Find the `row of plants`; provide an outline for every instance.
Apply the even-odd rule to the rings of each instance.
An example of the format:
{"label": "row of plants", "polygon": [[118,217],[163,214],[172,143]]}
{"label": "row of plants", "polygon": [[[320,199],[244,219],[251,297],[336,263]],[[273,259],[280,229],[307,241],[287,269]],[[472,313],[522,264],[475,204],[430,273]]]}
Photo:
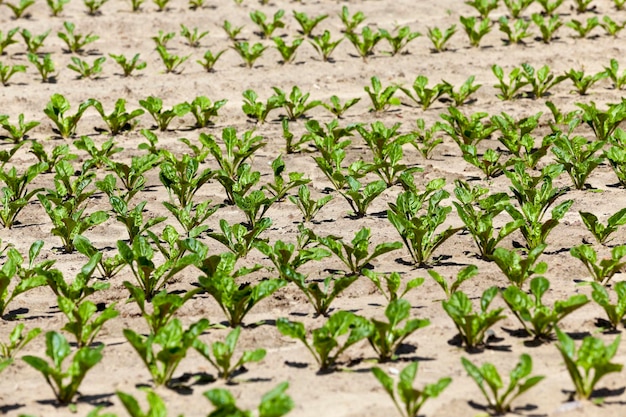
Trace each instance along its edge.
{"label": "row of plants", "polygon": [[[264,280],[253,286],[237,287],[235,280],[258,270],[260,266],[236,268],[236,257],[230,253],[207,256],[207,248],[187,238],[185,245],[194,248],[194,253],[178,258],[202,271],[197,288],[180,295],[162,290],[148,298],[142,283],[138,286],[128,281],[123,282],[132,300],[137,304],[150,330],[146,337],[126,328],[123,334],[147,367],[156,386],[168,384],[191,347],[208,360],[218,370],[218,377],[228,380],[234,376],[243,364],[262,360],[266,353],[262,348],[243,352],[239,360],[233,357],[241,329],[242,319],[258,302],[269,296],[297,276],[296,266],[282,265],[279,270],[284,279]],[[27,266],[19,252],[9,247],[1,271],[4,282],[19,279],[19,283],[8,299],[3,295],[3,301],[9,301],[16,295],[36,286],[48,285],[57,297],[58,306],[67,320],[62,330],[75,338],[76,347],[70,368],[63,368],[63,362],[72,354],[69,342],[62,334],[52,331],[46,334],[46,358],[26,355],[23,360],[42,373],[51,386],[58,401],[64,405],[71,402],[87,372],[101,360],[104,346],[92,344],[104,324],[118,315],[114,303],[101,311],[88,298],[109,286],[108,282],[93,281],[103,256],[83,238],[78,238],[77,245],[89,248],[90,258],[70,285],[59,270],[53,269],[54,261],[36,262],[44,243],[38,240],[30,248]],[[311,330],[312,338],[308,337],[304,324],[280,318],[276,322],[277,329],[284,335],[300,340],[311,353],[323,373],[337,369],[339,357],[351,346],[367,338],[381,362],[397,359],[396,350],[407,337],[430,323],[428,319],[410,318],[411,304],[401,297],[423,284],[424,278],[408,280],[402,289],[400,274],[384,275],[364,268],[363,273],[375,283],[388,302],[384,313],[388,321],[371,320],[347,311],[335,311],[321,327]],[[550,341],[555,331],[559,341],[557,348],[561,351],[579,398],[589,398],[599,380],[608,373],[621,371],[621,365],[610,362],[619,345],[619,337],[608,346],[589,335],[577,351],[571,338],[557,328],[557,323],[589,301],[584,295],[576,295],[548,306],[541,300],[551,284],[543,276],[531,279],[529,295],[513,284],[500,293],[505,302],[535,341]],[[499,291],[496,286],[486,289],[480,300],[480,311],[475,311],[468,296],[458,288],[461,284],[477,274],[476,266],[469,266],[460,271],[452,285],[432,269],[429,274],[444,290],[446,294],[442,307],[455,323],[466,349],[472,351],[483,346],[488,328],[504,318],[503,308],[488,308]],[[540,381],[541,377],[526,379],[532,370],[531,356],[524,354],[511,375],[511,386],[502,394],[494,366],[486,363],[479,367],[463,357],[463,366],[481,388],[490,406],[497,412],[507,412],[513,399]],[[232,330],[223,342],[217,341],[210,346],[199,340],[199,335],[214,326],[202,318],[185,329],[175,315],[182,305],[201,292],[206,292],[214,298],[226,315]],[[142,252],[143,259],[130,260],[129,248],[124,241],[118,241],[119,252],[138,278],[151,265],[152,249],[139,237],[132,245],[132,253]],[[8,343],[3,344],[3,367],[9,366],[17,352],[41,332],[38,328],[25,333],[21,323],[15,327]],[[351,283],[341,279],[334,282],[333,288],[320,291],[319,284],[308,283],[309,294],[331,301]],[[450,378],[444,378],[423,392],[434,390],[432,395],[414,394],[405,406],[412,404],[412,417],[419,411],[419,401],[437,396],[450,382]],[[609,310],[624,317],[626,301],[624,285],[615,285],[620,301]],[[373,372],[394,399],[391,378],[375,367]],[[609,302],[605,287],[594,285],[593,297],[598,303]],[[268,257],[274,262],[290,248],[277,242],[277,250]],[[311,259],[315,248],[298,252],[299,263]],[[407,382],[411,385],[418,365],[414,362],[403,371],[414,375]],[[363,228],[354,239],[367,235]],[[531,273],[542,273],[538,264]],[[484,381],[493,392],[485,393]],[[589,369],[594,369],[594,377],[589,376]],[[144,267],[134,269],[133,262]]]}

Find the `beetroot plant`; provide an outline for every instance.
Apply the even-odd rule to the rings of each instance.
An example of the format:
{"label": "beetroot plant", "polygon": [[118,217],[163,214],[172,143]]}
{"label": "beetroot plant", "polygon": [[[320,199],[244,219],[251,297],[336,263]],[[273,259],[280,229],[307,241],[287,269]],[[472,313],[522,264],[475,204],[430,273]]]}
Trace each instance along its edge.
{"label": "beetroot plant", "polygon": [[557,347],[562,356],[571,379],[574,385],[576,397],[582,399],[589,399],[593,393],[596,386],[600,379],[610,373],[621,372],[623,365],[611,362],[619,347],[620,341],[620,335],[611,343],[605,346],[601,339],[590,336],[584,338],[582,344],[577,350],[573,339],[557,327],[556,332],[559,341]]}
{"label": "beetroot plant", "polygon": [[331,40],[331,35],[329,31],[325,30],[322,35],[315,36],[310,39],[309,42],[311,44],[321,57],[323,62],[332,62],[331,56],[336,47],[345,39],[342,37],[335,41]]}
{"label": "beetroot plant", "polygon": [[186,356],[188,350],[192,348],[199,335],[210,326],[208,319],[202,319],[190,325],[186,330],[178,319],[173,319],[155,333],[151,333],[146,336],[138,334],[129,328],[123,330],[124,335],[149,370],[155,385],[159,386],[169,384],[179,364]]}
{"label": "beetroot plant", "polygon": [[311,197],[311,193],[309,187],[306,185],[301,185],[298,189],[296,196],[289,196],[288,198],[290,202],[296,205],[302,214],[304,222],[310,222],[325,205],[333,199],[334,196],[328,195],[316,200]]}
{"label": "beetroot plant", "polygon": [[411,363],[401,371],[399,380],[395,389],[393,378],[377,367],[372,367],[372,372],[376,378],[381,384],[394,403],[400,415],[404,417],[417,417],[421,408],[426,401],[431,398],[436,398],[442,392],[443,392],[452,381],[452,379],[448,377],[441,378],[435,383],[425,385],[423,389],[418,389],[414,388],[413,384],[417,374],[418,366],[418,362],[416,361]]}
{"label": "beetroot plant", "polygon": [[509,377],[509,383],[504,392],[500,393],[500,389],[505,388],[501,377],[495,366],[490,363],[485,363],[480,367],[463,357],[461,361],[469,376],[475,381],[483,395],[487,401],[488,407],[493,409],[498,414],[503,414],[511,410],[511,404],[516,398],[535,386],[545,378],[544,376],[529,376],[532,371],[532,359],[530,355],[526,354],[522,354],[518,363],[512,370]]}
{"label": "beetroot plant", "polygon": [[272,37],[273,42],[274,41],[275,47],[278,51],[283,59],[282,58],[281,64],[293,63],[295,59],[295,55],[297,50],[304,40],[303,38],[298,38],[294,39],[291,45],[287,44],[282,38],[278,37]]}
{"label": "beetroot plant", "polygon": [[468,351],[474,351],[481,347],[485,342],[485,337],[487,332],[495,323],[506,318],[506,315],[501,314],[504,308],[497,308],[489,310],[490,304],[498,293],[498,288],[494,286],[484,291],[480,299],[480,311],[475,311],[470,299],[463,291],[457,291],[451,294],[450,299],[442,301],[443,309],[453,321],[458,331],[463,344]]}
{"label": "beetroot plant", "polygon": [[111,135],[115,136],[123,131],[130,130],[136,126],[138,122],[137,118],[144,114],[144,109],[136,109],[129,113],[126,110],[126,99],[121,98],[116,100],[113,111],[109,114],[105,113],[102,103],[99,101],[94,99],[92,102],[93,106],[97,111],[109,129]]}
{"label": "beetroot plant", "polygon": [[[301,341],[313,356],[319,367],[318,373],[330,372],[334,370],[341,355],[351,346],[369,336],[373,330],[371,322],[365,318],[347,311],[338,311],[329,317],[322,326],[311,331],[312,339],[308,341],[307,332],[302,322],[291,322],[284,318],[279,318],[276,323],[278,330],[284,335]],[[347,338],[341,337],[347,334]]]}
{"label": "beetroot plant", "polygon": [[216,63],[222,55],[226,50],[222,50],[214,54],[211,50],[207,50],[203,56],[203,60],[196,60],[196,62],[204,68],[208,72],[214,72],[214,67]]}
{"label": "beetroot plant", "polygon": [[533,35],[527,31],[531,23],[523,19],[517,19],[513,22],[511,22],[505,17],[503,16],[498,19],[499,29],[502,32],[507,36],[506,43],[511,44],[523,44],[525,39]]}
{"label": "beetroot plant", "polygon": [[474,265],[469,265],[458,272],[456,279],[450,284],[448,284],[448,280],[441,275],[433,269],[429,269],[427,272],[433,279],[443,290],[446,296],[446,299],[450,299],[451,295],[457,291],[462,283],[477,275],[478,273],[478,268]]}
{"label": "beetroot plant", "polygon": [[371,319],[374,330],[368,338],[370,344],[378,356],[379,362],[386,362],[396,358],[396,352],[404,340],[416,331],[429,325],[431,321],[427,319],[409,318],[410,314],[411,304],[405,299],[399,298],[389,302],[385,310],[385,316],[388,321],[382,321],[375,319]]}
{"label": "beetroot plant", "polygon": [[26,73],[26,66],[22,65],[5,65],[0,62],[0,81],[4,87],[5,86],[9,85],[9,81],[11,77],[17,73]]}
{"label": "beetroot plant", "polygon": [[360,57],[367,63],[367,56],[373,55],[373,51],[375,47],[384,37],[381,31],[374,32],[369,26],[366,26],[362,29],[360,37],[356,32],[346,32],[346,38],[352,43]]}
{"label": "beetroot plant", "polygon": [[283,9],[279,9],[273,16],[271,20],[268,20],[268,17],[262,12],[257,10],[250,13],[250,19],[259,27],[260,31],[259,35],[263,38],[270,38],[275,30],[279,28],[284,28],[285,24],[282,19],[284,16],[285,12]]}
{"label": "beetroot plant", "polygon": [[617,231],[618,227],[626,224],[626,207],[608,217],[606,226],[600,222],[598,218],[595,214],[588,212],[578,211],[584,224],[594,237],[598,243],[605,244],[610,235]]}
{"label": "beetroot plant", "polygon": [[529,251],[524,259],[517,250],[511,250],[501,247],[495,249],[491,257],[511,284],[515,285],[518,288],[522,289],[525,283],[532,275],[545,273],[547,269],[547,263],[543,262],[536,262],[546,248],[546,244],[542,244]]}
{"label": "beetroot plant", "polygon": [[15,125],[11,124],[7,115],[0,115],[0,127],[1,127],[8,132],[8,136],[4,136],[9,139],[14,143],[18,143],[23,140],[28,138],[27,133],[31,130],[38,126],[41,123],[37,121],[30,121],[26,122],[24,114],[20,113],[18,116],[18,123]]}
{"label": "beetroot plant", "polygon": [[51,97],[44,110],[44,112],[48,118],[57,126],[57,131],[64,139],[74,135],[79,121],[87,109],[93,105],[94,101],[90,99],[81,103],[78,108],[76,113],[72,115],[67,113],[70,109],[71,106],[68,100],[61,94],[55,93]]}
{"label": "beetroot plant", "polygon": [[14,225],[19,214],[39,192],[43,191],[42,187],[28,190],[28,186],[33,180],[47,169],[47,164],[44,162],[40,162],[26,168],[25,173],[19,174],[14,166],[9,169],[0,166],[0,182],[4,185],[0,189],[0,223],[4,227],[10,229]]}
{"label": "beetroot plant", "polygon": [[94,42],[99,39],[99,36],[91,34],[93,33],[83,34],[75,33],[75,25],[70,22],[64,22],[63,25],[65,32],[57,32],[57,36],[66,44],[68,53],[79,53],[84,51],[84,47],[89,44]]}
{"label": "beetroot plant", "polygon": [[341,12],[339,16],[341,20],[344,25],[344,33],[351,33],[355,31],[359,24],[365,21],[366,17],[363,12],[359,11],[351,15],[349,11],[347,6],[343,6]]}
{"label": "beetroot plant", "polygon": [[448,83],[439,83],[429,88],[427,85],[428,83],[428,77],[419,74],[413,83],[412,88],[413,92],[409,89],[404,87],[400,87],[400,90],[408,96],[412,101],[421,106],[423,110],[426,110],[440,98],[444,94],[448,93]]}
{"label": "beetroot plant", "polygon": [[218,372],[219,377],[229,382],[238,372],[246,369],[242,367],[247,363],[263,361],[267,351],[261,347],[252,351],[244,351],[239,359],[234,361],[235,350],[242,328],[238,326],[229,332],[224,342],[219,341],[213,342],[210,346],[204,343],[200,339],[196,339],[193,346]]}
{"label": "beetroot plant", "polygon": [[167,130],[168,126],[176,117],[181,118],[191,110],[189,103],[186,102],[175,105],[170,109],[164,109],[162,100],[158,97],[150,96],[143,100],[139,100],[139,104],[150,114],[155,121],[159,130],[163,131]]}
{"label": "beetroot plant", "polygon": [[450,40],[457,30],[456,25],[452,25],[443,31],[438,27],[428,28],[427,36],[433,44],[433,47],[432,51],[438,53],[447,50],[447,44]]}
{"label": "beetroot plant", "polygon": [[117,55],[113,54],[108,54],[121,68],[123,73],[121,74],[125,77],[131,76],[134,71],[138,71],[146,68],[147,64],[145,61],[140,61],[139,58],[140,54],[136,53],[132,58],[128,58],[121,54]]}
{"label": "beetroot plant", "polygon": [[626,264],[626,261],[623,261],[624,256],[626,256],[626,245],[621,245],[613,247],[611,251],[611,257],[603,258],[598,263],[597,254],[591,245],[582,244],[571,248],[569,254],[578,259],[584,264],[593,280],[603,285],[607,285],[614,275],[620,271]]}
{"label": "beetroot plant", "polygon": [[69,343],[65,337],[59,333],[51,331],[46,333],[46,355],[50,361],[37,356],[24,356],[23,359],[26,363],[42,374],[52,389],[55,396],[58,402],[64,405],[70,404],[78,392],[80,386],[88,371],[101,361],[104,344],[94,347],[83,347],[77,350],[71,360],[71,364],[64,370],[62,366],[64,361],[69,358],[72,352]]}
{"label": "beetroot plant", "polygon": [[287,284],[287,281],[280,279],[269,279],[263,280],[254,285],[240,285],[236,283],[236,279],[249,274],[260,269],[261,265],[255,265],[251,268],[243,267],[235,270],[236,258],[234,254],[228,252],[220,255],[212,255],[195,264],[204,274],[198,278],[198,283],[202,289],[215,299],[225,315],[229,326],[233,328],[240,326],[248,312],[263,299],[271,295],[279,289]]}
{"label": "beetroot plant", "polygon": [[294,10],[293,13],[294,17],[300,26],[301,28],[301,34],[306,37],[311,37],[313,31],[317,25],[328,17],[326,14],[310,17],[304,12],[298,12]]}
{"label": "beetroot plant", "polygon": [[505,301],[510,309],[523,326],[526,332],[537,340],[542,340],[549,341],[553,336],[553,331],[556,325],[564,318],[589,302],[588,298],[582,294],[577,294],[572,296],[565,300],[559,300],[555,301],[553,307],[546,305],[542,300],[543,295],[550,289],[550,283],[545,277],[534,277],[530,283],[530,295],[516,286],[509,286],[502,294]]}
{"label": "beetroot plant", "polygon": [[468,17],[460,16],[460,21],[469,39],[471,47],[479,47],[481,41],[483,37],[491,31],[492,25],[491,21],[485,18],[481,18],[480,21],[475,17],[472,16]]}
{"label": "beetroot plant", "polygon": [[591,283],[593,289],[592,294],[592,298],[598,305],[602,307],[605,312],[608,319],[607,322],[609,330],[616,331],[619,324],[624,322],[624,317],[626,314],[626,282],[624,281],[614,283],[613,288],[617,299],[615,304],[612,303],[606,287],[596,282]]}

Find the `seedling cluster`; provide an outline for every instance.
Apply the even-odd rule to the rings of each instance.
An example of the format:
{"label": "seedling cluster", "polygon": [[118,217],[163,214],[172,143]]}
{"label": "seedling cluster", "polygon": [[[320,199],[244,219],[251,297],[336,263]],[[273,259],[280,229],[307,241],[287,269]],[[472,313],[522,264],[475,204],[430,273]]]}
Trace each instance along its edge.
{"label": "seedling cluster", "polygon": [[[21,23],[42,13],[31,0],[5,1],[0,6],[14,17],[0,21],[0,78],[4,91],[41,89],[47,94],[35,113],[14,103],[0,110],[0,273],[0,371],[14,379],[41,374],[53,392],[36,391],[37,399],[79,410],[89,402],[91,377],[115,362],[116,348],[133,357],[136,375],[111,397],[112,410],[95,408],[88,415],[161,415],[182,403],[180,391],[195,395],[201,385],[215,415],[253,415],[236,404],[242,394],[259,416],[281,416],[310,400],[290,398],[287,382],[276,381],[267,365],[288,367],[293,387],[302,378],[336,378],[339,370],[358,369],[347,374],[356,387],[367,383],[374,395],[388,395],[401,415],[415,417],[448,400],[453,385],[474,380],[488,410],[502,414],[534,401],[533,388],[554,378],[544,369],[533,373],[533,363],[552,362],[550,372],[567,371],[572,384],[557,387],[577,399],[600,401],[605,376],[623,372],[618,354],[626,313],[625,258],[626,203],[620,207],[626,181],[626,101],[619,94],[626,84],[618,55],[583,65],[536,59],[531,52],[563,42],[576,45],[620,39],[623,1],[569,0],[570,14],[564,13],[566,0],[476,0],[463,2],[436,26],[430,21],[377,23],[356,4],[323,7],[323,13],[300,3],[235,0],[231,21],[190,18],[227,7],[208,0],[192,0],[182,6],[188,19],[158,29],[115,50],[110,34],[93,29],[89,22],[129,12],[134,20],[153,14],[176,17],[181,4],[168,0],[133,0],[118,12],[106,1],[83,1],[85,19],[78,19],[68,2],[49,0],[43,8],[59,25],[28,30]],[[438,60],[463,52],[480,60],[491,52],[518,51],[519,62],[490,62],[480,71],[468,63],[463,73],[397,66],[420,59]],[[333,76],[344,65],[360,69],[352,90],[334,91],[321,75],[315,82],[286,74],[310,65]],[[156,88],[135,90],[145,80],[182,86],[174,95]],[[444,349],[454,360],[454,370],[434,368],[422,355],[430,355],[436,365]],[[226,88],[219,81],[231,72],[253,81]],[[265,381],[262,395],[250,402],[246,390]],[[606,199],[618,201],[612,209],[583,203]],[[148,385],[146,401],[136,399],[135,385]],[[572,336],[580,327],[591,331],[575,340]],[[107,83],[115,85],[107,96],[101,93]]]}

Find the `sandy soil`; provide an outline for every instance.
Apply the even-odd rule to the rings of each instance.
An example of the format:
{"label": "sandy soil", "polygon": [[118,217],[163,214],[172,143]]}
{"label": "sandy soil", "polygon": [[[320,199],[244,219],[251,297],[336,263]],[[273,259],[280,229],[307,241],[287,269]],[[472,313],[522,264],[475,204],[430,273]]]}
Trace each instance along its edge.
{"label": "sandy soil", "polygon": [[[446,80],[457,87],[472,74],[481,87],[463,112],[507,113],[519,119],[543,111],[538,137],[549,134],[547,100],[568,111],[578,102],[617,103],[623,93],[613,89],[609,79],[597,83],[586,97],[576,94],[568,80],[555,87],[548,98],[499,101],[491,66],[497,62],[507,72],[525,62],[538,68],[546,63],[557,73],[580,68],[591,74],[600,71],[615,57],[624,66],[624,35],[613,38],[597,27],[587,39],[577,39],[573,30],[563,25],[550,45],[532,37],[523,45],[506,45],[496,25],[477,48],[471,48],[458,17],[477,14],[460,0],[424,1],[271,1],[268,6],[247,0],[240,6],[229,0],[206,0],[204,9],[190,10],[184,0],[171,0],[163,13],[151,2],[145,2],[138,13],[131,13],[129,1],[109,0],[96,17],[87,15],[84,3],[73,0],[58,18],[51,17],[44,0],[38,0],[27,18],[13,20],[8,8],[0,6],[0,30],[4,33],[17,26],[37,34],[51,30],[41,52],[50,53],[58,71],[57,83],[43,83],[28,60],[23,42],[8,46],[0,62],[29,65],[27,73],[14,75],[9,85],[0,89],[0,113],[42,122],[29,136],[49,148],[73,140],[59,138],[42,110],[53,93],[65,94],[75,110],[80,102],[96,97],[109,112],[117,98],[126,98],[128,109],[139,108],[138,101],[152,95],[163,98],[166,108],[204,94],[213,100],[228,99],[213,127],[194,129],[191,115],[175,120],[166,132],[155,131],[162,147],[180,155],[188,150],[177,139],[196,140],[201,132],[217,135],[228,125],[242,132],[253,128],[268,141],[255,157],[252,168],[262,172],[261,184],[271,180],[270,162],[284,150],[279,110],[272,111],[269,122],[258,126],[241,112],[243,90],[254,89],[263,101],[272,94],[273,85],[289,91],[294,84],[318,100],[362,98],[339,123],[402,123],[401,131],[410,132],[419,117],[431,127],[450,104],[440,101],[424,112],[398,93],[405,105],[374,114],[364,88],[375,75],[386,85],[410,85],[420,73],[434,83]],[[337,372],[319,376],[312,356],[301,344],[280,335],[273,323],[279,316],[303,321],[309,329],[324,323],[291,284],[257,306],[246,318],[239,348],[267,348],[267,356],[228,386],[242,407],[253,408],[262,394],[284,380],[296,405],[292,416],[391,416],[397,411],[369,370],[378,363],[366,341],[348,350]],[[244,26],[239,38],[272,46],[272,42],[260,39],[248,14],[261,9],[269,16],[282,7],[287,25],[276,33],[290,40],[299,34],[292,10],[329,15],[313,33],[326,29],[339,38],[343,26],[338,16],[343,5],[368,16],[364,24],[389,30],[404,24],[425,35],[429,27],[445,28],[457,23],[458,30],[444,53],[433,53],[426,35],[410,43],[405,54],[389,57],[387,43],[381,42],[366,62],[356,55],[354,47],[345,39],[332,55],[334,62],[323,62],[307,41],[299,48],[295,64],[281,65],[279,52],[270,47],[251,69],[245,68],[221,27],[223,20]],[[408,295],[415,317],[429,318],[432,324],[407,338],[408,349],[397,362],[381,365],[385,370],[400,369],[413,360],[419,360],[418,386],[449,375],[454,381],[439,398],[427,402],[422,411],[427,416],[483,416],[485,401],[459,362],[469,354],[452,342],[457,331],[439,302],[445,295],[424,269],[412,268],[405,248],[380,257],[374,264],[376,272],[400,272],[404,278],[426,277],[424,285]],[[522,352],[532,354],[536,373],[547,376],[539,386],[515,401],[515,413],[527,416],[620,416],[624,414],[624,373],[609,375],[598,384],[606,398],[602,408],[588,403],[568,402],[573,386],[554,343],[531,347],[510,332],[521,326],[509,312],[509,318],[494,327],[496,343],[470,358],[477,363],[492,362],[506,374]],[[111,280],[111,289],[93,295],[93,302],[116,303],[121,316],[107,323],[96,341],[105,345],[103,361],[88,374],[81,387],[77,415],[85,415],[97,405],[119,415],[127,415],[114,392],[120,390],[146,399],[137,387],[152,385],[150,375],[122,334],[123,328],[148,331],[135,303],[125,303],[129,295],[121,282],[134,279],[127,268]],[[587,190],[569,192],[563,198],[574,198],[574,204],[548,240],[548,247],[541,259],[548,263],[549,300],[563,299],[577,293],[589,294],[589,288],[577,283],[590,279],[582,264],[568,254],[571,247],[593,239],[578,216],[578,210],[593,211],[602,221],[625,205],[626,199],[607,163],[592,172]],[[0,410],[7,415],[61,416],[70,414],[68,408],[57,406],[51,391],[40,374],[19,359],[0,378]],[[361,220],[351,217],[348,204],[337,194],[309,226],[319,235],[338,234],[349,240],[362,226],[373,229],[373,243],[399,241],[398,234],[382,213],[402,189],[398,185],[383,192]],[[35,199],[18,218],[21,223],[10,230],[0,230],[0,238],[25,254],[33,240],[42,239],[46,244],[41,258],[54,259],[69,281],[86,261],[80,253],[63,254],[42,206]],[[428,161],[410,147],[405,148],[405,162],[425,169],[415,177],[420,189],[431,179],[444,177],[451,193],[456,179],[467,179],[495,191],[509,191],[505,175],[486,182],[479,171],[463,160],[458,146],[447,136]],[[461,287],[475,300],[489,286],[507,287],[506,279],[495,264],[480,260],[470,235],[458,233],[434,253],[446,259],[434,268],[448,279],[470,263],[478,266],[479,274]],[[17,320],[0,322],[0,340],[5,340],[17,321],[45,330],[60,330],[65,320],[50,289],[41,287],[16,299],[8,309],[22,312]],[[66,20],[75,23],[77,33],[93,32],[101,38],[91,44],[82,59],[107,58],[100,78],[81,80],[66,66],[72,61],[57,33]],[[192,378],[185,390],[157,389],[172,415],[198,416],[210,413],[211,406],[201,393],[213,387],[225,387],[225,382],[194,383]],[[366,317],[382,317],[386,300],[364,276],[335,301],[334,310],[350,310]],[[274,222],[264,239],[294,242],[301,216],[294,204],[284,200],[267,212]],[[609,342],[617,336],[604,334],[594,323],[605,314],[592,302],[562,321],[566,332],[595,335]],[[330,185],[308,151],[284,156],[288,171],[305,172],[318,196]],[[213,298],[198,294],[177,315],[186,325],[204,317],[217,324],[225,319]],[[168,45],[170,52],[191,56],[181,67],[181,74],[166,74],[151,38],[160,31],[178,33]],[[128,239],[124,227],[113,218],[84,234],[110,257],[118,239]],[[147,201],[145,216],[168,215],[161,203],[169,198],[154,169],[148,173],[148,188],[132,201]],[[609,15],[618,23],[626,19],[626,11],[617,12],[610,0],[594,0],[593,9],[579,16],[572,8],[574,1],[567,0],[559,10],[563,21]],[[112,158],[123,162],[142,153],[136,147],[144,140],[139,128],[153,129],[153,121],[146,113],[137,128],[114,139],[125,150]],[[87,135],[100,145],[108,137],[98,130],[106,127],[95,110],[89,108],[78,125],[77,136]],[[140,54],[148,67],[133,77],[124,78],[108,54]],[[196,352],[190,351],[174,376],[216,373]],[[190,267],[178,275],[168,290],[189,291],[200,272]],[[198,48],[190,48],[180,34],[180,25],[209,32]],[[210,228],[217,230],[219,220],[244,221],[242,212],[227,206],[209,219]],[[210,74],[196,63],[207,49],[226,51]],[[336,258],[305,266],[311,277],[324,277],[327,270],[342,268]],[[212,182],[201,188],[196,199],[220,202],[225,197],[218,183]],[[36,161],[25,145],[7,165],[22,169]],[[355,134],[346,159],[368,158],[366,144]],[[106,196],[96,192],[86,210],[111,210]],[[19,354],[44,355],[44,339],[41,335]],[[219,328],[200,336],[205,341],[222,340],[229,330]],[[307,114],[323,122],[332,121],[332,115],[319,106]],[[240,264],[271,263],[254,250]],[[225,250],[220,244],[204,235],[199,238],[216,254]],[[52,187],[53,175],[43,173],[32,186]],[[480,143],[479,150],[501,147],[495,136]],[[289,124],[297,138],[304,133],[305,119]],[[501,244],[509,249],[523,238],[517,232]],[[626,230],[620,228],[610,245],[625,243]],[[78,170],[88,155],[75,149],[78,159],[72,162]],[[503,4],[491,14],[492,21],[507,13]],[[622,345],[614,361],[624,364],[626,353]],[[601,256],[609,255],[610,247],[595,245]],[[592,138],[591,130],[581,125],[577,133]],[[447,223],[462,225],[454,210]],[[527,17],[541,8],[534,3],[523,15]],[[265,270],[254,275],[255,280],[273,276]],[[565,174],[558,179],[558,185],[572,184]],[[171,216],[159,229],[166,223],[180,227]],[[538,28],[531,24],[531,32],[538,37]],[[108,171],[97,169],[98,180]],[[215,161],[208,160],[207,167],[216,168]],[[509,220],[502,214],[499,225]]]}

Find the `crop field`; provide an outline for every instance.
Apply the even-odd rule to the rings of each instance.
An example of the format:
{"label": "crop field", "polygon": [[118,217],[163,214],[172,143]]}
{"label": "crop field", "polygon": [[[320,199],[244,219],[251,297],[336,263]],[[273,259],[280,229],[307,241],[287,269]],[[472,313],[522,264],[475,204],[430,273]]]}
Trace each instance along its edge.
{"label": "crop field", "polygon": [[626,348],[621,340],[626,314],[626,127],[619,125],[626,117],[626,3],[622,0],[333,0],[0,0],[0,413],[9,416],[385,416],[623,416],[626,412]]}

